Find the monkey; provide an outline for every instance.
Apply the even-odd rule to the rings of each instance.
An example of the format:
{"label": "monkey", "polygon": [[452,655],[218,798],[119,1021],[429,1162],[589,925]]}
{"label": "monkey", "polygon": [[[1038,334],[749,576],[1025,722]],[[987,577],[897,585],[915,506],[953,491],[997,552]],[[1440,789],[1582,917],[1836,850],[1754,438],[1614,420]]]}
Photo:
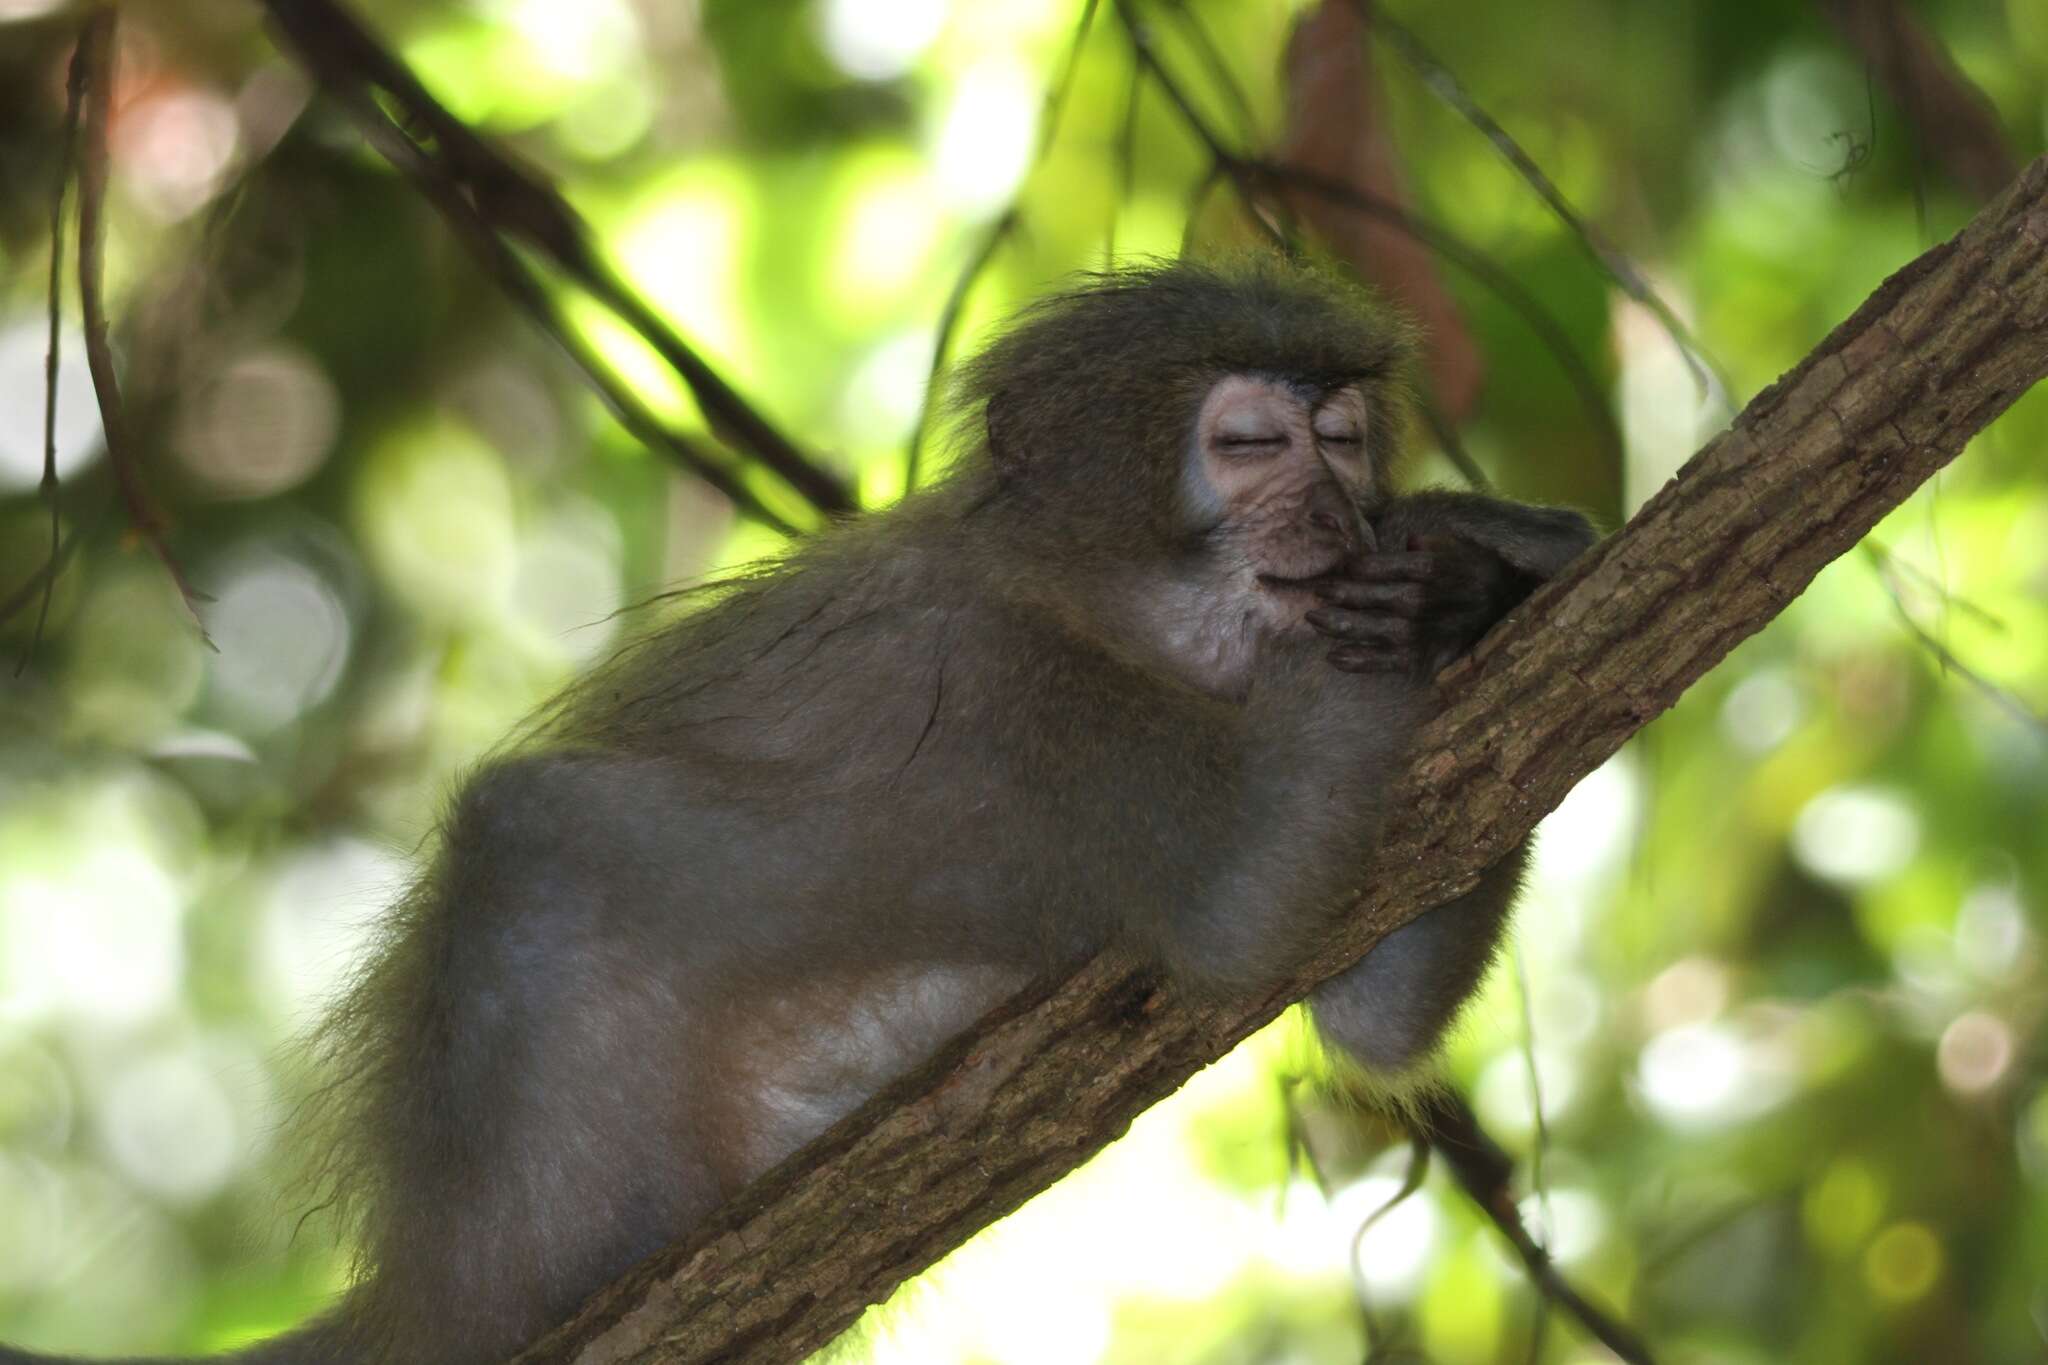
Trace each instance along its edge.
{"label": "monkey", "polygon": [[[1269,989],[1337,924],[1442,668],[1594,541],[1584,517],[1465,492],[1396,492],[1408,334],[1357,287],[1279,258],[1152,263],[1099,274],[1032,306],[957,375],[955,457],[943,475],[892,508],[836,524],[629,644],[546,706],[448,803],[435,852],[315,1043],[331,1070],[328,1175],[362,1252],[354,1284],[329,1313],[234,1359],[283,1365],[478,1365],[507,1358],[1016,990],[1111,946],[1138,953],[1184,990],[1217,993]],[[1378,1077],[1415,1075],[1494,956],[1521,871],[1519,851],[1457,901],[1422,914],[1312,994],[1308,1010],[1327,1044]]]}

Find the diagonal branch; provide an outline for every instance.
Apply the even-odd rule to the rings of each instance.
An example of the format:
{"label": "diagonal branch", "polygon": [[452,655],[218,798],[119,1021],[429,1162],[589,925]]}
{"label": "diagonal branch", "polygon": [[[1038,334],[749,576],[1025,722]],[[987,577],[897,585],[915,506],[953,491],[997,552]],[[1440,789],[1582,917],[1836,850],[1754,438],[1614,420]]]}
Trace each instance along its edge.
{"label": "diagonal branch", "polygon": [[1634,1332],[1587,1299],[1558,1269],[1548,1250],[1529,1232],[1512,1198],[1513,1159],[1482,1130],[1468,1103],[1448,1091],[1425,1098],[1421,1124],[1434,1150],[1442,1155],[1453,1179],[1504,1237],[1545,1300],[1562,1306],[1591,1336],[1627,1365],[1650,1365],[1652,1357],[1648,1347]]}
{"label": "diagonal branch", "polygon": [[1415,914],[1464,892],[1583,777],[1783,607],[2048,370],[2048,158],[2043,158],[1960,234],[1901,269],[1794,370],[1762,393],[1621,530],[1545,587],[1438,681],[1445,708],[1418,738],[1411,767],[1389,805],[1398,815],[1360,873],[1355,915],[1290,979],[1262,1000],[1199,1001],[1160,985],[1146,970],[1109,954],[1013,1000],[742,1194],[685,1242],[652,1257],[519,1357],[518,1362],[790,1361],[822,1346],[903,1281],[1079,1164],[1155,1101]]}
{"label": "diagonal branch", "polygon": [[[446,110],[401,61],[381,45],[338,0],[263,0],[266,10],[310,74],[338,100],[381,154],[412,178],[490,272],[588,374],[615,411],[623,407],[617,384],[593,368],[594,358],[571,342],[561,321],[537,309],[531,295],[540,289],[510,248],[516,242],[537,252],[646,341],[687,384],[715,435],[772,469],[814,508],[829,515],[852,512],[858,505],[846,482],[811,459],[746,401],[626,283],[593,246],[588,227],[562,196]],[[733,473],[674,434],[655,441],[637,412],[628,425],[638,437],[664,449],[755,516],[776,525]]]}

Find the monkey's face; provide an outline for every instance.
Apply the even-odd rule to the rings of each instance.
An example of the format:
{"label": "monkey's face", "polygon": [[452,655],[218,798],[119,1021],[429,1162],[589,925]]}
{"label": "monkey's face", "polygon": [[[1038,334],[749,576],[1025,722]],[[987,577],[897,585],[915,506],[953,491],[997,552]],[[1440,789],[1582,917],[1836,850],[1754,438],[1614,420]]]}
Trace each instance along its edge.
{"label": "monkey's face", "polygon": [[1239,374],[1221,378],[1208,392],[1199,410],[1182,492],[1210,588],[1243,605],[1248,620],[1271,631],[1306,629],[1301,618],[1317,604],[1313,583],[1374,546],[1366,516],[1379,486],[1367,401],[1356,384],[1332,389],[1271,376]]}

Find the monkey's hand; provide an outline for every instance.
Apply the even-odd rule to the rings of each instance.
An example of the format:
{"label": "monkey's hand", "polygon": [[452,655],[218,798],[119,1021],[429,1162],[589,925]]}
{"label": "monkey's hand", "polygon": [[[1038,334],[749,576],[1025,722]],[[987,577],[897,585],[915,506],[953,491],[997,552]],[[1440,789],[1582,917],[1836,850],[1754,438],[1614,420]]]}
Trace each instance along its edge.
{"label": "monkey's hand", "polygon": [[1336,642],[1327,657],[1339,669],[1359,673],[1404,672],[1426,679],[1472,647],[1490,627],[1535,589],[1537,579],[1519,571],[1494,551],[1454,534],[1409,534],[1404,547],[1365,554],[1315,586],[1320,605],[1306,614],[1306,622]]}

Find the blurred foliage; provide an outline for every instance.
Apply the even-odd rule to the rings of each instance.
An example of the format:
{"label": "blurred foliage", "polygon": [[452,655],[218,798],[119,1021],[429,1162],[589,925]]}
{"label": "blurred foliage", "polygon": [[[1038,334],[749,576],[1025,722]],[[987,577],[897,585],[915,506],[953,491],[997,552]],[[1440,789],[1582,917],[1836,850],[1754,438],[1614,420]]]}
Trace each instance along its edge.
{"label": "blurred foliage", "polygon": [[[144,462],[218,652],[200,642],[159,566],[122,532],[75,326],[66,331],[57,428],[69,559],[31,659],[32,608],[0,627],[0,1338],[67,1350],[208,1350],[267,1334],[309,1313],[340,1283],[342,1258],[316,1219],[298,1228],[286,1119],[305,1086],[287,1042],[339,980],[463,767],[617,636],[617,609],[774,544],[621,433],[571,371],[269,41],[252,6],[163,0],[124,13],[116,103],[110,303]],[[1520,924],[1520,972],[1500,970],[1448,1059],[1492,1133],[1543,1171],[1526,1208],[1569,1273],[1676,1361],[2037,1361],[2048,1329],[2048,738],[2024,713],[2048,711],[2048,393],[2032,394],[1879,531],[1886,555],[1842,560],[1552,816]],[[968,299],[962,342],[1079,268],[1179,248],[1206,156],[1156,87],[1140,88],[1127,198],[1117,147],[1133,80],[1131,51],[1106,6],[1084,46],[1058,138],[1035,164],[1036,120],[1081,8],[1070,0],[382,0],[366,14],[445,102],[561,184],[632,280],[758,404],[881,504],[898,495],[942,305],[990,222],[1016,198],[1022,219]],[[1545,303],[1607,394],[1627,439],[1625,487],[1604,475],[1593,421],[1552,355],[1495,290],[1446,270],[1490,371],[1465,441],[1506,492],[1630,508],[1893,269],[1971,213],[1832,29],[1800,3],[1393,5],[1694,326],[1733,390],[1701,396],[1672,345],[1472,131],[1389,56],[1378,64],[1416,201]],[[1293,1083],[1310,1063],[1287,1023],[1208,1071],[1093,1163],[906,1290],[838,1351],[879,1361],[1357,1361],[1368,1313],[1382,1336],[1443,1363],[1595,1359],[1569,1323],[1549,1323],[1486,1222],[1438,1175],[1351,1242],[1399,1183],[1405,1146]],[[50,549],[39,478],[48,228],[74,12],[47,0],[0,0],[0,595],[29,579]],[[1252,148],[1277,133],[1288,3],[1154,0],[1159,48],[1217,126]],[[2048,9],[2034,0],[1927,0],[1915,10],[1994,104],[2020,158],[2048,140]],[[658,408],[690,428],[696,411],[638,343],[573,299],[570,315]],[[1185,16],[1211,33],[1244,103],[1204,63]],[[1223,186],[1201,208],[1203,231],[1243,231]],[[1323,1158],[1320,1185],[1290,1152],[1295,1131]],[[1932,640],[2004,695],[1942,666]]]}

